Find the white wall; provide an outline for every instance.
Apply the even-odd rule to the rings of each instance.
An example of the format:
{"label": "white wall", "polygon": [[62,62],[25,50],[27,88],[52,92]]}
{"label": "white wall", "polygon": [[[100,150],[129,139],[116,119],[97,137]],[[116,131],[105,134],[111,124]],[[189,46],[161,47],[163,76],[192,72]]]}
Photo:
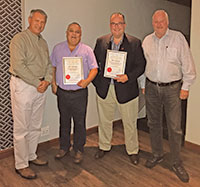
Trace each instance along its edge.
{"label": "white wall", "polygon": [[186,132],[187,132],[186,136],[186,140],[193,143],[200,145],[200,134],[199,136],[200,130],[200,124],[199,120],[200,114],[200,109],[199,111],[200,104],[199,93],[200,93],[199,89],[200,81],[199,75],[200,69],[200,36],[199,38],[200,30],[200,18],[199,20],[200,14],[199,12],[200,8],[200,0],[192,0],[192,13],[191,32],[191,48],[195,63],[197,72],[197,77],[196,81],[192,87],[191,88],[190,92],[188,108],[187,127]]}
{"label": "white wall", "polygon": [[[48,21],[43,35],[49,45],[50,52],[55,44],[64,40],[65,40],[65,31],[68,24],[74,21],[79,22],[82,27],[83,32],[82,41],[83,42],[89,45],[93,48],[94,47],[96,38],[109,32],[109,18],[112,12],[120,11],[125,14],[127,25],[127,32],[141,39],[152,31],[151,21],[152,13],[157,9],[164,9],[169,13],[170,23],[170,27],[180,30],[186,34],[188,34],[189,30],[184,23],[188,26],[189,21],[187,18],[190,13],[189,8],[162,0],[86,0],[78,0],[74,1],[64,0],[24,0],[24,9],[25,25],[27,28],[27,18],[31,9],[40,8],[46,11],[48,15]],[[59,123],[59,117],[56,104],[56,97],[52,94],[49,88],[43,126],[50,126],[50,135],[41,138],[41,142],[46,140],[58,137]],[[87,127],[97,126],[98,121],[96,107],[94,86],[90,85],[89,88],[89,102],[87,116]],[[120,117],[117,112],[116,118]]]}

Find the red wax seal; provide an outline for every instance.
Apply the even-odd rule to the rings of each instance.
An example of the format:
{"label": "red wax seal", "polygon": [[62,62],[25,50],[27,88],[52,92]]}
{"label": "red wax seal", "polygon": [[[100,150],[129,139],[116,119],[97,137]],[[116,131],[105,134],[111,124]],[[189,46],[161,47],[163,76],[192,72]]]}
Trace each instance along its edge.
{"label": "red wax seal", "polygon": [[110,67],[106,69],[108,70],[106,71],[111,72],[112,70],[112,68]]}
{"label": "red wax seal", "polygon": [[66,75],[66,79],[70,79],[70,75]]}

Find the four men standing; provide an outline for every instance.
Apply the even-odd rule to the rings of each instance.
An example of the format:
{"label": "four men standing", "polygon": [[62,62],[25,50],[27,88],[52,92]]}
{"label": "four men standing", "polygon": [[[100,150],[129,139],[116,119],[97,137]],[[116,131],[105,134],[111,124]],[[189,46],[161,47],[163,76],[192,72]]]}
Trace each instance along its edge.
{"label": "four men standing", "polygon": [[[97,95],[97,106],[99,118],[99,149],[95,155],[96,159],[102,158],[107,152],[111,150],[112,128],[112,124],[116,108],[118,108],[120,112],[124,128],[126,151],[130,158],[131,162],[136,166],[139,162],[139,149],[137,129],[138,99],[138,78],[145,72],[142,82],[143,93],[145,93],[148,122],[150,129],[150,133],[153,156],[153,158],[146,161],[145,167],[152,168],[163,160],[162,135],[162,122],[163,112],[165,112],[169,134],[169,140],[172,157],[172,169],[183,182],[189,182],[189,177],[181,162],[180,155],[182,130],[181,132],[181,99],[187,99],[189,92],[189,87],[194,81],[196,73],[190,50],[186,41],[182,34],[179,32],[168,29],[169,22],[167,13],[162,10],[156,11],[153,16],[152,21],[154,32],[143,40],[143,49],[142,49],[140,40],[125,33],[126,24],[124,15],[120,13],[113,13],[110,18],[110,26],[111,34],[106,35],[98,38],[95,46],[94,53],[90,47],[80,42],[82,33],[81,27],[78,23],[74,22],[69,25],[66,32],[67,41],[61,42],[54,47],[51,57],[53,68],[53,74],[46,42],[40,34],[44,29],[48,15],[43,11],[39,9],[31,11],[29,18],[29,28],[15,36],[11,41],[10,48],[11,62],[10,71],[12,75],[10,83],[11,93],[12,108],[14,123],[14,140],[15,162],[16,172],[25,178],[30,179],[36,178],[36,174],[29,168],[29,162],[38,165],[46,165],[48,161],[43,161],[37,158],[36,151],[39,138],[45,99],[45,92],[49,84],[52,83],[52,92],[57,95],[58,107],[60,115],[60,150],[55,156],[56,159],[61,159],[70,151],[71,143],[70,139],[71,127],[71,119],[73,119],[74,125],[74,129],[73,148],[75,152],[74,163],[80,163],[83,158],[84,147],[86,140],[86,127],[85,123],[87,106],[88,94],[87,87],[92,80],[96,89]],[[64,58],[76,58],[80,58],[83,64],[83,78],[75,84],[65,84],[66,79],[70,79],[70,75],[64,75]],[[110,72],[113,68],[107,68],[108,55],[109,51],[117,53],[118,59],[122,51],[126,56],[123,73],[118,73],[112,77],[105,76],[105,72]],[[72,67],[76,69],[80,67]]]}

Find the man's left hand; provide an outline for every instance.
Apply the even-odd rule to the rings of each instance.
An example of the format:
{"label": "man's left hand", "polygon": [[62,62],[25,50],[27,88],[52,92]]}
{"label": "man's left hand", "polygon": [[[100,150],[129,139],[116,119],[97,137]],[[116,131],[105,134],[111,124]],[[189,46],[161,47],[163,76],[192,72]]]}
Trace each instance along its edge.
{"label": "man's left hand", "polygon": [[44,93],[50,84],[48,81],[42,80],[44,81],[40,81],[40,83],[38,87],[37,86],[37,91],[41,93]]}
{"label": "man's left hand", "polygon": [[81,80],[76,84],[79,86],[83,88],[86,88],[88,85],[89,84],[87,80]]}
{"label": "man's left hand", "polygon": [[189,94],[189,92],[190,91],[186,90],[181,89],[180,94],[180,99],[184,100],[188,98]]}
{"label": "man's left hand", "polygon": [[121,75],[117,75],[117,77],[113,78],[118,82],[124,83],[128,81],[128,76],[125,74]]}

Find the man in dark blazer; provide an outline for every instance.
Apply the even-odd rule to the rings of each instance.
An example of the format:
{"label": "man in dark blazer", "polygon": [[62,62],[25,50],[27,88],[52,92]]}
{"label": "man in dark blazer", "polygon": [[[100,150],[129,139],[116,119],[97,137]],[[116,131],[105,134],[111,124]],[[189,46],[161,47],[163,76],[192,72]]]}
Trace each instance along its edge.
{"label": "man in dark blazer", "polygon": [[[136,165],[139,163],[139,158],[138,154],[139,148],[138,142],[137,127],[138,103],[138,94],[139,94],[137,78],[144,73],[146,63],[141,45],[141,41],[138,39],[125,33],[126,24],[124,15],[120,13],[113,13],[110,18],[110,26],[111,34],[106,35],[101,37],[97,39],[96,45],[94,51],[97,61],[99,67],[97,76],[93,81],[94,86],[96,87],[97,97],[97,106],[99,118],[99,127],[98,131],[99,135],[99,149],[95,155],[95,158],[102,158],[106,152],[110,151],[111,147],[112,133],[112,121],[113,121],[116,108],[118,107],[122,120],[124,128],[126,151],[129,156],[132,163]],[[127,56],[125,64],[125,70],[124,74],[118,74],[114,77],[109,78],[104,76],[104,74],[106,63],[107,50],[120,51],[125,52]]]}

